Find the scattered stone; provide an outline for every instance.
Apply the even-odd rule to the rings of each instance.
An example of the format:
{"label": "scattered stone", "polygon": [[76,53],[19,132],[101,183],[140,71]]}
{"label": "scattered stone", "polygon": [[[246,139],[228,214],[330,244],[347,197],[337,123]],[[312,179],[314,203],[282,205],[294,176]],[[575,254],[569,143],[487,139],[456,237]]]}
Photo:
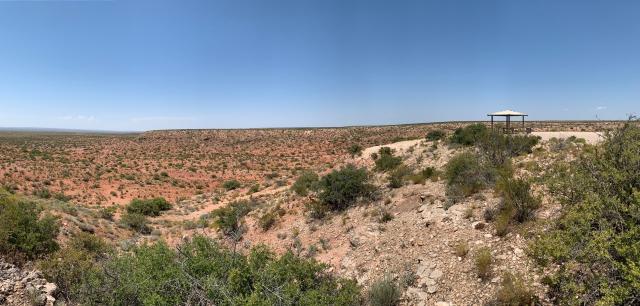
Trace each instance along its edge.
{"label": "scattered stone", "polygon": [[476,229],[477,230],[481,230],[485,228],[486,227],[486,223],[482,221],[477,221],[472,223],[472,228]]}

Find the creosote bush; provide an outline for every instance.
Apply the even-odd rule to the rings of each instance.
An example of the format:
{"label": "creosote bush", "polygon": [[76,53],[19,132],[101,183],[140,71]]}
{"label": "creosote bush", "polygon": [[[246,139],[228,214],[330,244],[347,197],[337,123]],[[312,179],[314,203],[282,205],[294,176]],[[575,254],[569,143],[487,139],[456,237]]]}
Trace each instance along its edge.
{"label": "creosote bush", "polygon": [[640,195],[640,129],[637,120],[631,120],[622,127],[607,134],[602,144],[587,152],[566,167],[557,168],[560,173],[552,174],[547,183],[550,189],[563,206],[561,216],[555,222],[554,226],[532,244],[530,252],[541,265],[553,264],[559,268],[543,281],[549,286],[548,293],[554,304],[607,305],[626,305],[637,304],[640,299]]}
{"label": "creosote bush", "polygon": [[234,179],[232,180],[228,180],[223,183],[223,188],[229,191],[232,190],[234,190],[239,188],[242,186],[240,182]]}
{"label": "creosote bush", "polygon": [[256,203],[244,200],[232,202],[223,207],[214,210],[210,213],[210,217],[214,218],[213,224],[224,234],[228,236],[240,236],[242,233],[243,218],[253,209]]}
{"label": "creosote bush", "polygon": [[478,155],[469,152],[465,152],[452,157],[446,165],[444,174],[447,184],[446,194],[454,203],[487,187],[494,183],[496,175],[495,169],[484,166]]}
{"label": "creosote bush", "polygon": [[315,191],[318,189],[319,177],[315,172],[309,171],[304,171],[295,181],[291,188],[295,193],[302,196],[306,196],[310,191]]}
{"label": "creosote bush", "polygon": [[69,246],[41,264],[47,278],[63,284],[62,293],[72,304],[89,305],[319,305],[360,305],[360,289],[355,281],[335,277],[327,272],[327,266],[314,260],[296,256],[289,252],[278,257],[264,246],[256,246],[246,255],[235,252],[217,244],[213,239],[197,236],[173,249],[162,242],[134,247],[130,252],[115,253],[88,250],[81,247]]}
{"label": "creosote bush", "polygon": [[357,144],[354,144],[350,146],[348,150],[350,155],[353,157],[358,156],[359,156],[362,154],[362,150],[363,150],[362,146],[361,146]]}
{"label": "creosote bush", "polygon": [[127,212],[122,215],[120,220],[121,224],[127,227],[132,230],[133,230],[142,234],[151,234],[151,229],[148,224],[149,222],[146,216],[138,213],[131,213]]}
{"label": "creosote bush", "polygon": [[429,141],[437,141],[445,138],[446,134],[445,131],[441,130],[437,129],[439,130],[433,130],[428,132],[426,136],[426,140]]}
{"label": "creosote bush", "polygon": [[400,157],[395,157],[392,149],[388,147],[380,147],[378,154],[379,156],[375,160],[375,170],[377,171],[384,172],[392,170],[401,165],[402,161]]}
{"label": "creosote bush", "polygon": [[42,209],[38,207],[36,203],[14,195],[0,189],[0,254],[18,263],[25,259],[32,259],[37,258],[59,249],[56,240],[59,230],[59,226],[58,219],[50,215],[42,215]]}
{"label": "creosote bush", "polygon": [[147,216],[159,216],[161,212],[171,209],[171,204],[165,199],[161,197],[157,197],[152,199],[134,199],[126,206],[126,211],[131,214],[139,214]]}
{"label": "creosote bush", "polygon": [[455,130],[454,134],[451,135],[450,140],[451,143],[460,144],[460,145],[469,146],[475,145],[488,131],[487,127],[483,124],[472,124]]}
{"label": "creosote bush", "polygon": [[323,177],[320,181],[320,190],[318,196],[320,202],[330,210],[335,211],[343,210],[354,204],[360,198],[370,195],[373,191],[374,187],[368,183],[369,175],[365,168],[357,168],[351,164],[344,167],[339,170],[335,170]]}

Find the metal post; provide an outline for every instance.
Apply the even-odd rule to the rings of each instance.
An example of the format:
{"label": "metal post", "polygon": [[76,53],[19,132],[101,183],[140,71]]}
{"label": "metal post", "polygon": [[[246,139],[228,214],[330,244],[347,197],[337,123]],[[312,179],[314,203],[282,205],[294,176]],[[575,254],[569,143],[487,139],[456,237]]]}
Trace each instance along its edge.
{"label": "metal post", "polygon": [[493,115],[489,116],[491,117],[491,128],[493,131],[494,123],[494,116]]}

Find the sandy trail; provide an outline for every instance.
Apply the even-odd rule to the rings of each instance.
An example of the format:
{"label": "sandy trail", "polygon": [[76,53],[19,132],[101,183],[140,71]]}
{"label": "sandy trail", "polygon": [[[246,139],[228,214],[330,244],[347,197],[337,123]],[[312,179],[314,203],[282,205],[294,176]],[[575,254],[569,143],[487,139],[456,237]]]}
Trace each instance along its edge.
{"label": "sandy trail", "polygon": [[272,195],[286,190],[290,187],[286,186],[273,189],[268,189],[261,191],[248,195],[237,197],[231,200],[221,201],[217,203],[208,203],[204,208],[190,213],[186,215],[165,214],[153,219],[156,221],[164,220],[173,221],[198,220],[201,216],[206,214],[218,208],[225,206],[230,203],[235,201],[246,200],[250,199],[252,196],[254,197],[266,195]]}
{"label": "sandy trail", "polygon": [[560,139],[561,138],[565,139],[574,136],[578,138],[582,138],[586,140],[587,143],[592,144],[596,144],[603,140],[603,133],[599,132],[584,132],[562,131],[557,132],[534,132],[530,134],[541,137],[544,142],[552,138],[556,138]]}

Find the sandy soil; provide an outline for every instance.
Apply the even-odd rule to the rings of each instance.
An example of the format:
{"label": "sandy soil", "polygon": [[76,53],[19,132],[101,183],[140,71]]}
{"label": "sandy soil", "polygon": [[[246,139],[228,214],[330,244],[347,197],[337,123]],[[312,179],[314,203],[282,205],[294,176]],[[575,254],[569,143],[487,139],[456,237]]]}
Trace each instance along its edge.
{"label": "sandy soil", "polygon": [[552,138],[556,138],[560,139],[561,138],[565,139],[574,136],[578,138],[582,138],[586,140],[587,143],[591,144],[595,144],[603,140],[602,132],[588,132],[566,131],[561,131],[557,132],[533,132],[531,135],[540,136],[544,142]]}

